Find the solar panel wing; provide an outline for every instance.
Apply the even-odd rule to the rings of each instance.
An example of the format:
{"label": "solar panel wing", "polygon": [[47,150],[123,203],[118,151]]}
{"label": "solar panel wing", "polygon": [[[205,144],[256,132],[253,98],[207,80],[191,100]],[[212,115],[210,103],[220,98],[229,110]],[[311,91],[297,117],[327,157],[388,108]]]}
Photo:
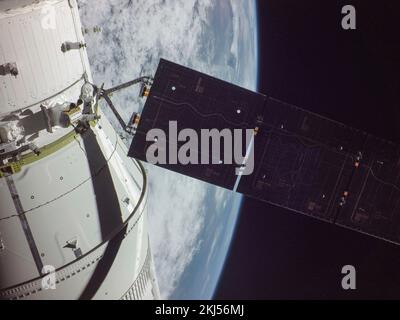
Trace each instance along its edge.
{"label": "solar panel wing", "polygon": [[[225,155],[225,149],[222,143],[220,149],[220,158],[212,159],[211,142],[207,151],[210,156],[208,163],[201,164],[202,150],[198,149],[196,157],[199,163],[183,165],[177,163],[174,155],[187,142],[178,140],[177,133],[189,128],[195,132],[197,137],[202,137],[202,130],[242,129],[253,128],[256,115],[261,111],[266,100],[265,96],[176,64],[165,60],[161,59],[148,97],[141,115],[141,119],[129,151],[129,156],[144,161],[148,160],[146,154],[149,147],[154,144],[154,140],[147,141],[148,133],[153,129],[160,129],[167,134],[156,137],[161,152],[165,152],[169,164],[158,164],[159,166],[229,189],[233,189],[237,177],[235,171],[238,166],[234,164],[218,163]],[[199,147],[205,141],[198,141]],[[218,164],[212,164],[213,160]]]}
{"label": "solar panel wing", "polygon": [[[152,129],[161,129],[168,134],[160,139],[165,139],[165,151],[169,158],[187,142],[176,139],[177,132],[190,127],[200,138],[202,129],[232,130],[239,129],[252,129],[252,144],[245,144],[242,138],[242,150],[254,151],[254,171],[248,175],[237,175],[238,163],[226,164],[213,163],[207,164],[197,164],[167,163],[158,165],[167,169],[205,181],[281,207],[396,243],[400,243],[400,215],[399,211],[400,193],[400,175],[399,146],[343,124],[270,97],[250,91],[166,60],[161,60],[128,155],[147,162],[146,153],[154,141],[148,141],[147,136]],[[171,121],[176,123],[176,132],[171,130]],[[222,159],[226,150],[220,145]],[[200,147],[197,152],[200,160],[202,151]]]}

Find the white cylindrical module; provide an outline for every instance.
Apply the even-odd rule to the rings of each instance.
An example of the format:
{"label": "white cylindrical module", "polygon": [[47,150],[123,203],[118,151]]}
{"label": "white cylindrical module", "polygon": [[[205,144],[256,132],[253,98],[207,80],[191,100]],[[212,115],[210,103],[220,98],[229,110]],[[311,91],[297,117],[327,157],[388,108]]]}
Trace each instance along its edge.
{"label": "white cylindrical module", "polygon": [[97,108],[96,97],[91,90],[93,85],[76,1],[57,0],[51,1],[0,1],[0,299],[145,299],[160,298],[155,275],[148,236],[146,212],[147,190],[146,172],[140,163],[127,157],[127,149],[112,126]]}

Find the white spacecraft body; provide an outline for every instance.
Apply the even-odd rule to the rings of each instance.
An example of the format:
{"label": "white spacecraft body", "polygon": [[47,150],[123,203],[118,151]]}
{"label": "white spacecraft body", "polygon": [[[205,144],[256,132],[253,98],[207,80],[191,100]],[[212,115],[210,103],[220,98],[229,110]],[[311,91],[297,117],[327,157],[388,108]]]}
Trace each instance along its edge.
{"label": "white spacecraft body", "polygon": [[[151,299],[160,297],[153,265],[149,242],[146,212],[147,190],[146,172],[140,163],[127,157],[127,149],[114,129],[96,106],[96,98],[93,94],[92,80],[76,0],[30,1],[0,1],[0,299]],[[87,125],[79,129],[81,122]],[[90,112],[84,111],[89,106]]]}

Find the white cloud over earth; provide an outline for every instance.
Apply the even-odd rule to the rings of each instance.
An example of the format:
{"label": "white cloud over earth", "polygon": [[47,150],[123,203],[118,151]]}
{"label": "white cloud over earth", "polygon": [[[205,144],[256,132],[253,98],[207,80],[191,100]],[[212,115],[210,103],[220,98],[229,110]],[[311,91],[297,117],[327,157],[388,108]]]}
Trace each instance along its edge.
{"label": "white cloud over earth", "polygon": [[[94,80],[98,84],[105,83],[105,88],[130,80],[141,75],[154,75],[160,57],[174,61],[229,81],[254,89],[256,85],[257,64],[254,22],[254,1],[232,0],[113,0],[108,1],[78,0],[82,22],[85,27],[99,26],[103,30],[99,33],[90,33],[85,36]],[[149,201],[149,219],[150,237],[161,294],[165,298],[171,297],[185,271],[202,245],[201,235],[209,223],[218,223],[218,214],[211,215],[210,220],[206,221],[207,192],[210,187],[204,183],[148,165],[150,188]],[[138,103],[136,90],[130,90],[112,97],[114,103],[126,119],[142,106],[142,102]],[[214,210],[226,208],[226,191],[216,189],[215,200],[217,206]],[[112,123],[119,127],[110,112],[106,113]],[[210,252],[215,253],[216,239]]]}

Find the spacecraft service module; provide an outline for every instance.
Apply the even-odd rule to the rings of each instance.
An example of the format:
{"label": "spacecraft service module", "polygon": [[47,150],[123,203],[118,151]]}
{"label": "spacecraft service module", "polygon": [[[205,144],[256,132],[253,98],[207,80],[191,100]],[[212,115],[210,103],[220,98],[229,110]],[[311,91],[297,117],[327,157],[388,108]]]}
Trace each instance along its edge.
{"label": "spacecraft service module", "polygon": [[127,157],[127,149],[116,132],[99,109],[98,102],[102,89],[93,85],[76,0],[40,1],[24,1],[0,1],[0,295],[1,299],[160,299],[149,241],[146,215],[147,185],[146,173],[140,162]]}

